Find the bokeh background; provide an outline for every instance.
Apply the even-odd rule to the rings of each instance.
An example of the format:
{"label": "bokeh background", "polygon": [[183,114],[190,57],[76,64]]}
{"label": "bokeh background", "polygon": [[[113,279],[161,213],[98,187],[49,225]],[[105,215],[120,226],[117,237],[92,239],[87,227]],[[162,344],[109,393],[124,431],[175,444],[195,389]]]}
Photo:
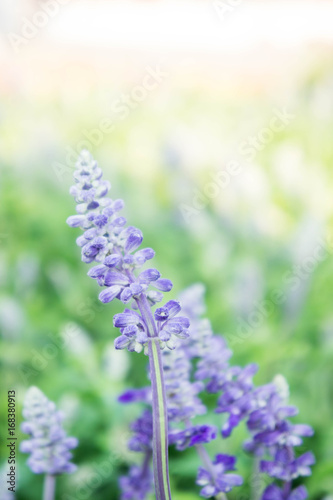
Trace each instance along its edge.
{"label": "bokeh background", "polygon": [[[25,390],[35,384],[65,411],[67,431],[81,440],[74,457],[79,471],[58,481],[57,499],[118,499],[117,478],[137,457],[127,451],[128,425],[140,412],[140,407],[120,407],[116,398],[126,387],[146,385],[146,357],[113,350],[112,315],[120,309],[117,303],[105,306],[98,304],[96,283],[89,279],[75,243],[76,232],[65,225],[66,218],[74,212],[74,203],[68,194],[76,154],[82,146],[91,149],[111,182],[114,196],[126,199],[126,218],[144,231],[145,243],[157,250],[156,267],[175,283],[172,298],[195,281],[206,285],[208,314],[215,331],[226,335],[234,351],[234,364],[256,362],[261,366],[255,382],[267,383],[279,372],[288,379],[292,403],[300,407],[296,421],[313,425],[316,437],[307,440],[304,449],[313,449],[318,462],[306,483],[312,500],[333,499],[333,324],[332,301],[333,277],[332,239],[333,147],[333,1],[156,1],[0,0],[0,254],[1,450],[1,499],[7,499],[4,480],[6,472],[6,391],[16,389],[18,426]],[[176,500],[198,499],[198,490],[193,481],[199,462],[194,450],[181,454],[171,451],[172,487]],[[239,449],[246,433],[242,427],[229,441],[212,443],[209,450],[236,453],[246,485],[230,495],[231,500],[251,497],[251,461]],[[41,499],[42,477],[33,475],[25,464],[26,456],[18,453],[18,500]],[[153,89],[141,87],[153,71],[159,72]],[[277,130],[272,129],[273,117],[285,116]],[[221,425],[221,416],[212,416],[212,421]],[[233,165],[232,176],[224,173]]]}

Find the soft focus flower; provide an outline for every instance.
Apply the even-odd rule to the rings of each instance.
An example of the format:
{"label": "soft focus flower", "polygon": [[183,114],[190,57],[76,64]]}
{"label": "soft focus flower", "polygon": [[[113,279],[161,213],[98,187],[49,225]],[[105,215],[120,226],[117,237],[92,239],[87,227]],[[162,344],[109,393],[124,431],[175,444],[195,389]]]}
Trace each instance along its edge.
{"label": "soft focus flower", "polygon": [[152,424],[152,414],[150,409],[145,409],[141,416],[131,424],[130,428],[134,434],[130,439],[128,444],[128,448],[132,451],[140,452],[144,452],[152,449],[152,433],[153,429]]}
{"label": "soft focus flower", "polygon": [[191,381],[192,365],[187,356],[186,350],[181,345],[173,351],[165,350],[162,357],[166,392],[168,416],[170,422],[186,422],[192,419],[196,416],[206,413],[206,408],[198,396],[204,387],[200,381]]}
{"label": "soft focus flower", "polygon": [[262,500],[304,500],[307,496],[307,491],[303,486],[292,490],[292,481],[299,477],[311,475],[311,467],[315,462],[314,456],[310,451],[296,457],[294,448],[303,444],[303,437],[313,436],[313,430],[310,426],[303,424],[292,424],[289,419],[298,414],[298,408],[288,405],[289,390],[286,380],[281,376],[275,378],[273,383],[255,389],[254,394],[257,406],[251,413],[247,421],[247,426],[252,435],[252,439],[244,443],[245,450],[258,456],[269,455],[272,459],[260,460],[260,471],[273,478],[281,480],[284,484],[281,490],[275,483],[267,487],[263,493]]}
{"label": "soft focus flower", "polygon": [[226,474],[226,472],[235,470],[235,465],[236,459],[232,456],[218,454],[213,463],[211,472],[200,466],[196,482],[199,486],[203,486],[200,492],[201,497],[209,498],[215,496],[220,493],[225,493],[231,491],[233,487],[242,485],[243,481],[242,477],[236,474]]}
{"label": "soft focus flower", "polygon": [[[121,500],[144,500],[151,490],[153,486],[153,475],[151,469],[152,447],[153,430],[152,413],[151,409],[146,408],[138,419],[133,422],[130,427],[133,433],[128,443],[129,450],[142,453],[141,466],[131,466],[127,476],[120,477],[119,481],[119,485],[121,492]],[[125,397],[121,397],[120,401],[127,403],[139,400]],[[137,395],[145,398],[145,393],[138,390]]]}
{"label": "soft focus flower", "polygon": [[153,478],[152,473],[149,467],[144,464],[140,467],[135,465],[131,467],[127,476],[122,476],[119,480],[119,486],[121,490],[121,500],[145,500],[147,496],[150,492],[152,488],[153,482]]}
{"label": "soft focus flower", "polygon": [[148,404],[151,404],[151,388],[149,387],[143,387],[145,388],[133,389],[129,389],[119,396],[118,401],[123,404],[126,404],[136,402],[144,402]]}
{"label": "soft focus flower", "polygon": [[[251,413],[247,421],[247,425],[252,434],[253,438],[245,443],[245,449],[258,455],[262,454],[268,447],[273,455],[278,449],[278,447],[294,447],[303,444],[303,437],[309,437],[313,435],[313,430],[310,426],[303,424],[293,424],[287,419],[298,414],[298,410],[296,407],[287,405],[284,399],[279,394],[275,385],[271,384],[255,390],[255,395],[260,402],[260,406]],[[263,404],[263,395],[268,399]]]}
{"label": "soft focus flower", "polygon": [[311,452],[307,452],[296,458],[295,458],[291,447],[286,446],[278,448],[273,461],[261,461],[260,466],[260,470],[265,473],[274,478],[280,479],[284,481],[289,482],[298,477],[311,475],[311,471],[310,466],[316,462],[314,456]]}
{"label": "soft focus flower", "polygon": [[263,493],[262,500],[305,500],[308,496],[306,488],[304,486],[300,486],[293,490],[287,491],[283,491],[283,489],[273,484],[267,487]]}
{"label": "soft focus flower", "polygon": [[232,355],[232,351],[227,346],[223,337],[214,334],[209,321],[201,317],[205,309],[203,298],[204,288],[197,283],[182,293],[181,300],[183,309],[189,317],[191,323],[189,340],[182,345],[183,350],[187,351],[188,357],[198,359],[195,372],[196,379],[205,385],[206,389],[210,392],[219,394],[216,412],[230,414],[222,429],[222,436],[225,438],[229,436],[234,428],[256,408],[256,403],[253,392],[254,386],[252,379],[258,369],[257,365],[251,364],[243,368],[235,366],[230,366],[229,361]]}
{"label": "soft focus flower", "polygon": [[151,469],[153,429],[152,411],[151,407],[152,401],[151,386],[137,389],[130,389],[119,396],[118,401],[124,404],[128,404],[140,402],[146,405],[140,417],[130,424],[130,428],[133,434],[128,442],[128,449],[142,454],[141,461],[141,465],[135,465],[131,466],[127,475],[119,478],[119,487],[121,491],[121,500],[144,500],[153,488],[153,474]]}
{"label": "soft focus flower", "polygon": [[175,444],[177,449],[180,451],[182,451],[189,447],[194,446],[201,443],[208,443],[216,438],[217,434],[216,426],[206,425],[198,425],[196,426],[192,426],[180,431],[178,430],[171,430],[169,433],[169,444]]}
{"label": "soft focus flower", "polygon": [[228,437],[231,433],[233,428],[237,426],[241,420],[245,418],[255,407],[255,401],[253,397],[253,383],[252,378],[259,368],[255,365],[251,364],[242,369],[239,367],[232,367],[227,371],[228,379],[221,383],[219,388],[222,393],[218,400],[218,404],[216,410],[217,413],[228,413],[229,417],[222,429],[222,437]]}
{"label": "soft focus flower", "polygon": [[31,387],[26,394],[23,411],[23,416],[25,420],[22,424],[21,428],[23,432],[30,435],[30,439],[22,442],[19,449],[24,453],[31,453],[27,463],[33,472],[37,474],[43,473],[54,475],[64,473],[71,473],[76,470],[76,466],[70,462],[72,455],[69,450],[77,447],[78,443],[77,439],[73,437],[68,437],[62,427],[63,416],[60,411],[57,411],[55,404],[47,399],[47,397],[36,387]]}

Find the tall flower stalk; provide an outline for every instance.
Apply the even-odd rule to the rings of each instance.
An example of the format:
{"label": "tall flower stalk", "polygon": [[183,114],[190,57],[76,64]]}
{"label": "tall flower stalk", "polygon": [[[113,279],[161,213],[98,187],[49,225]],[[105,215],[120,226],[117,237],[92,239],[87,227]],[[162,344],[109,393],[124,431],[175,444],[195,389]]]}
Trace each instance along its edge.
{"label": "tall flower stalk", "polygon": [[139,273],[137,272],[146,262],[154,257],[155,252],[150,248],[138,250],[143,240],[143,236],[140,230],[132,226],[128,226],[125,218],[118,214],[125,205],[121,199],[113,200],[107,196],[110,186],[109,182],[102,180],[102,172],[88,151],[83,151],[79,157],[74,175],[75,184],[70,190],[77,204],[77,214],[68,218],[67,223],[72,227],[80,227],[84,232],[76,241],[81,248],[82,260],[87,263],[98,262],[87,274],[105,289],[98,296],[103,303],[108,303],[117,298],[128,306],[123,312],[114,316],[114,326],[120,329],[121,334],[115,341],[116,349],[126,349],[140,353],[142,349],[149,357],[150,376],[152,393],[153,437],[153,456],[156,496],[158,500],[171,500],[168,461],[168,429],[165,386],[164,381],[161,348],[175,349],[177,338],[188,338],[189,319],[178,316],[180,309],[178,302],[170,301],[153,313],[152,308],[163,299],[163,293],[172,290],[171,280],[163,279],[157,269],[149,268]]}
{"label": "tall flower stalk", "polygon": [[303,476],[309,476],[311,472],[311,467],[315,462],[314,455],[308,451],[296,457],[295,448],[303,444],[303,437],[309,437],[313,435],[313,429],[308,425],[291,423],[289,419],[298,414],[298,408],[288,405],[289,389],[286,380],[280,375],[274,378],[273,383],[258,389],[254,392],[260,392],[260,398],[265,400],[265,404],[251,413],[247,422],[247,426],[253,438],[245,442],[245,449],[259,458],[259,470],[279,483],[274,482],[267,487],[263,493],[262,500],[303,500],[307,498],[307,492],[304,486],[293,487],[296,479]]}
{"label": "tall flower stalk", "polygon": [[47,399],[47,398],[38,388],[33,386],[27,391],[24,402],[23,415],[25,420],[21,426],[22,431],[30,436],[30,439],[22,441],[19,449],[24,453],[29,453],[28,465],[34,474],[45,474],[43,496],[43,500],[54,500],[55,496],[56,478],[59,474],[75,472],[76,466],[70,462],[72,455],[70,451],[78,445],[77,439],[73,437],[68,437],[62,427],[63,416],[61,412],[57,410],[55,404]]}
{"label": "tall flower stalk", "polygon": [[[186,339],[174,350],[164,350],[162,356],[166,393],[169,429],[169,444],[175,446],[177,450],[181,452],[191,447],[197,451],[201,464],[198,470],[196,483],[201,487],[200,494],[205,498],[213,497],[217,500],[226,500],[226,493],[243,483],[242,477],[235,473],[236,457],[224,454],[219,454],[212,460],[205,446],[218,437],[217,427],[210,425],[199,425],[194,422],[195,418],[206,413],[207,409],[201,400],[198,394],[204,390],[204,383],[199,380],[193,380],[193,369],[192,360],[199,357],[203,346],[212,335],[209,322],[199,317],[203,310],[203,286],[197,285],[184,292],[180,299],[184,313],[190,318],[191,324],[190,330],[191,335]],[[129,441],[129,450],[145,453],[149,446],[150,439],[149,424],[149,410],[145,410],[143,416],[131,426],[136,435]],[[150,387],[129,390],[120,396],[119,401],[124,403],[143,402],[149,407],[151,403],[151,396]],[[133,492],[132,467],[129,476],[121,479],[122,500],[136,500],[137,496]],[[149,490],[141,490],[140,500],[144,500]],[[223,353],[220,349],[219,354],[221,360],[229,355],[229,352]],[[159,310],[155,314],[163,314],[163,310]]]}

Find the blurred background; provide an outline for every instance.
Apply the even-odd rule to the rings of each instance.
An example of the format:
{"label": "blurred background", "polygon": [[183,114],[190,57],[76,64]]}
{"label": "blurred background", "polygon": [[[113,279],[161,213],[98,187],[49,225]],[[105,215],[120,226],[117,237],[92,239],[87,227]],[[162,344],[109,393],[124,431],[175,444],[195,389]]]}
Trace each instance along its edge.
{"label": "blurred background", "polygon": [[[170,0],[158,1],[1,0],[0,7],[0,268],[1,436],[6,436],[7,390],[16,389],[18,424],[26,388],[35,384],[66,412],[66,430],[81,442],[74,454],[79,471],[58,480],[57,499],[118,499],[117,478],[138,458],[126,450],[129,422],[139,414],[140,407],[120,407],[116,398],[126,387],[146,385],[146,357],[114,351],[112,317],[121,308],[116,304],[101,306],[95,281],[90,280],[75,243],[76,232],[64,223],[74,211],[74,203],[68,193],[76,156],[83,147],[91,150],[113,184],[111,196],[125,198],[127,219],[143,231],[146,245],[156,249],[155,266],[175,283],[172,298],[195,281],[206,285],[208,314],[215,331],[225,335],[234,351],[234,364],[259,363],[258,384],[269,382],[279,372],[289,380],[292,403],[301,409],[295,420],[315,427],[315,437],[306,441],[304,450],[313,449],[318,461],[306,483],[312,500],[333,499],[333,317],[331,295],[333,284],[333,234],[332,230],[333,154],[333,1]],[[177,500],[194,500],[199,494],[193,480],[199,463],[194,450],[182,454],[172,451],[171,472],[173,493]],[[237,453],[240,472],[246,477],[243,488],[230,494],[230,499],[249,498],[251,486],[251,460],[238,450],[246,433],[242,427],[229,441],[211,444],[210,452]],[[25,463],[27,457],[19,453],[17,500],[40,499],[43,478],[32,474]],[[6,451],[1,445],[1,493],[5,497]],[[211,416],[218,426],[222,416]]]}

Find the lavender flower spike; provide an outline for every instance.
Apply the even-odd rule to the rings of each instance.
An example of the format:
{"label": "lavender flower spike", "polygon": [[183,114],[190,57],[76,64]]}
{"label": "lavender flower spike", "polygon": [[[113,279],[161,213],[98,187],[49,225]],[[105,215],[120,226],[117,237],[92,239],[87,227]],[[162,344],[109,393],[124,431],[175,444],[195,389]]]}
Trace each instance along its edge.
{"label": "lavender flower spike", "polygon": [[129,307],[122,313],[114,315],[114,326],[120,329],[121,335],[115,339],[115,348],[145,353],[149,355],[150,375],[152,390],[153,430],[153,455],[155,487],[157,500],[170,500],[171,496],[169,483],[168,460],[168,428],[165,390],[161,352],[163,348],[175,349],[179,340],[188,338],[189,320],[185,317],[178,316],[181,308],[177,302],[171,300],[153,313],[151,308],[163,300],[163,292],[171,291],[172,285],[170,280],[161,278],[160,272],[152,267],[137,274],[137,270],[154,257],[154,251],[150,248],[139,249],[143,239],[142,231],[132,226],[126,226],[127,220],[118,214],[124,206],[123,200],[113,200],[106,196],[110,188],[110,184],[102,179],[102,172],[88,151],[83,151],[79,157],[74,175],[75,184],[70,191],[77,203],[77,214],[68,218],[67,223],[72,227],[80,227],[84,232],[76,241],[81,248],[82,260],[87,263],[97,262],[95,266],[89,270],[88,275],[97,281],[98,285],[105,288],[98,297],[105,304],[117,298]]}
{"label": "lavender flower spike", "polygon": [[302,486],[293,489],[293,481],[299,477],[312,475],[310,467],[315,463],[314,455],[310,452],[306,452],[297,457],[294,448],[301,445],[304,437],[309,437],[313,435],[313,430],[310,426],[303,424],[294,424],[290,422],[289,418],[297,415],[298,411],[296,407],[288,405],[289,391],[288,384],[284,378],[280,375],[275,377],[273,383],[257,389],[254,394],[261,403],[250,415],[247,422],[247,426],[252,435],[252,439],[246,442],[244,446],[246,450],[258,456],[269,455],[272,460],[260,460],[260,471],[282,482],[282,488],[273,483],[269,485],[263,493],[262,500],[304,500],[308,497],[306,488]]}
{"label": "lavender flower spike", "polygon": [[64,473],[71,473],[76,470],[76,466],[70,462],[72,455],[69,450],[75,448],[78,444],[77,438],[72,437],[68,437],[62,427],[63,414],[57,410],[55,404],[47,399],[47,397],[36,387],[30,387],[26,394],[24,402],[23,415],[25,422],[23,422],[21,428],[23,432],[30,435],[30,439],[22,442],[20,446],[21,453],[31,453],[27,462],[31,470],[36,474],[46,474],[45,478],[44,493],[44,500],[53,500],[55,488],[55,476]]}

